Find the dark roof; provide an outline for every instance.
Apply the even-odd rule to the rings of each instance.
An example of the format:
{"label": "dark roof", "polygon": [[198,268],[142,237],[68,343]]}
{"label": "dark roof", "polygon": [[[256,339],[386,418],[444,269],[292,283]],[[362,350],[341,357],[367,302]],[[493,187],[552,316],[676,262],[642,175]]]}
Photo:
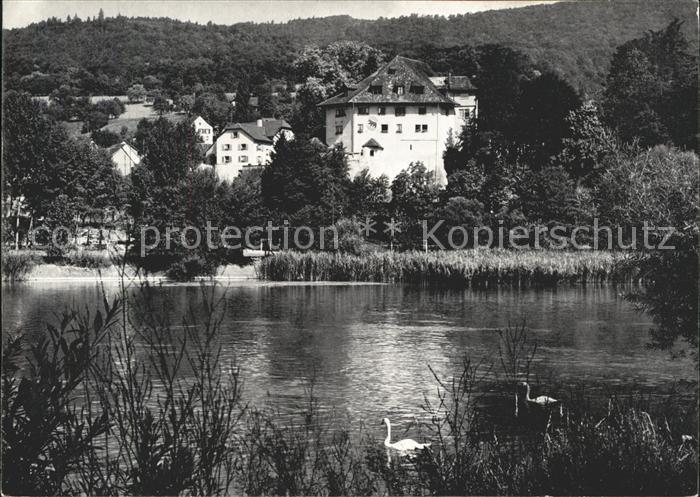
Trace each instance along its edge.
{"label": "dark roof", "polygon": [[476,90],[477,89],[472,83],[469,77],[465,76],[460,76],[450,75],[448,76],[430,77],[431,80],[439,90],[466,91]]}
{"label": "dark roof", "polygon": [[245,123],[236,123],[228,124],[222,132],[239,130],[244,132],[250,136],[255,141],[265,143],[272,143],[273,139],[281,129],[291,129],[291,126],[284,120],[279,120],[271,118],[262,118],[262,126],[258,126],[257,121]]}
{"label": "dark roof", "polygon": [[371,148],[375,148],[382,149],[383,151],[383,147],[373,138],[369,140],[363,145],[363,149],[364,147]]}
{"label": "dark roof", "polygon": [[[353,87],[348,87],[344,93],[334,96],[318,105],[323,106],[328,106],[346,104],[393,103],[432,103],[450,105],[455,105],[454,101],[440,93],[426,73],[429,69],[425,64],[419,61],[400,56],[396,57]],[[402,96],[394,92],[394,86],[403,86],[404,92]],[[370,91],[372,87],[381,87],[381,93]],[[422,87],[420,92],[411,90],[417,87]]]}

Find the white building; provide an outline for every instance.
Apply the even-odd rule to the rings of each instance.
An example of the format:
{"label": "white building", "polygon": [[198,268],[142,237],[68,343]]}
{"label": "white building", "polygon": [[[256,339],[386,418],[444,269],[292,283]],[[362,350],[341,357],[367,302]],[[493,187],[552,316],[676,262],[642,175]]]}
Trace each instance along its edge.
{"label": "white building", "polygon": [[109,148],[108,153],[111,159],[118,171],[122,176],[127,176],[132,172],[133,168],[139,165],[141,161],[141,158],[137,150],[126,142],[122,142]]}
{"label": "white building", "polygon": [[197,116],[192,122],[192,125],[204,144],[209,145],[213,143],[214,134],[213,127],[206,122],[201,116]]}
{"label": "white building", "polygon": [[232,181],[243,169],[259,167],[268,163],[270,159],[270,154],[273,149],[274,145],[281,135],[285,135],[285,139],[293,139],[294,135],[289,124],[285,121],[268,118],[263,118],[251,123],[236,123],[227,125],[206,153],[208,158],[213,158],[218,179]]}
{"label": "white building", "polygon": [[366,167],[373,176],[385,175],[391,180],[412,162],[422,162],[440,185],[446,184],[446,175],[443,163],[443,154],[449,141],[457,139],[466,120],[476,117],[477,111],[476,89],[466,76],[446,76],[430,78],[425,73],[430,70],[422,62],[398,56],[364,80],[320,104],[325,111],[326,143],[330,146],[341,144],[345,147],[352,176]]}

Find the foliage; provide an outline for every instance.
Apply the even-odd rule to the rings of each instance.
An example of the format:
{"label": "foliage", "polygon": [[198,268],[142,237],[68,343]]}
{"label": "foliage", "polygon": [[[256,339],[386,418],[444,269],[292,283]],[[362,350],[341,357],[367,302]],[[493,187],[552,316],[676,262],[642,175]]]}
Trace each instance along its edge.
{"label": "foliage", "polygon": [[108,130],[96,130],[91,133],[91,138],[95,143],[97,145],[104,148],[108,148],[122,141],[122,138],[118,135]]}
{"label": "foliage", "polygon": [[400,226],[401,231],[396,237],[407,247],[421,247],[422,221],[430,219],[434,212],[435,204],[438,199],[438,187],[436,179],[432,173],[427,171],[426,167],[420,162],[410,164],[408,169],[401,171],[395,178],[391,186],[392,197],[391,202],[392,212]]}
{"label": "foliage", "polygon": [[[96,366],[97,346],[114,325],[117,317],[117,305],[105,302],[104,314],[97,312],[93,318],[88,314],[79,315],[67,312],[62,315],[59,327],[48,325],[46,331],[29,344],[25,335],[10,338],[3,350],[3,394],[2,399],[3,413],[2,436],[3,492],[19,495],[45,495],[63,493],[70,483],[70,477],[81,472],[87,456],[93,451],[98,437],[109,429],[108,412],[93,413],[91,407],[81,407],[76,401],[85,391],[91,369]],[[21,374],[23,358],[29,362],[29,374]]]}
{"label": "foliage", "polygon": [[6,30],[4,76],[8,89],[22,89],[44,96],[62,84],[72,84],[84,94],[123,95],[131,85],[142,84],[147,76],[156,76],[168,93],[189,94],[197,84],[218,84],[233,92],[239,80],[249,77],[253,83],[287,77],[295,59],[310,43],[322,47],[335,42],[348,41],[364,42],[388,54],[400,54],[429,61],[440,71],[471,75],[464,46],[500,44],[525,52],[541,69],[552,69],[560,73],[577,88],[582,88],[591,96],[601,88],[611,56],[615,47],[652,29],[659,29],[675,18],[689,20],[682,27],[694,44],[697,40],[692,2],[664,1],[646,2],[644,9],[629,3],[597,2],[591,5],[567,3],[448,16],[415,16],[366,20],[340,16],[294,20],[284,23],[240,23],[233,25],[200,25],[169,19],[107,17],[101,21],[74,17],[69,22],[54,18],[20,29]]}
{"label": "foliage", "polygon": [[331,224],[343,215],[347,199],[346,194],[348,179],[348,168],[343,148],[326,149],[302,138],[288,140],[281,136],[276,144],[269,163],[264,168],[261,179],[261,186],[264,205],[277,215],[278,219],[286,219],[293,225],[320,226]]}
{"label": "foliage", "polygon": [[698,117],[696,105],[689,104],[697,99],[697,49],[693,49],[681,30],[682,22],[676,19],[663,30],[647,32],[643,37],[629,41],[618,48],[613,57],[606,83],[603,106],[607,123],[618,131],[623,140],[630,141],[637,137],[642,145],[647,146],[671,142],[678,146],[697,149]]}
{"label": "foliage", "polygon": [[3,251],[2,256],[2,276],[3,280],[11,282],[20,281],[24,279],[34,266],[36,262],[35,257],[28,253],[24,252],[15,252]]}

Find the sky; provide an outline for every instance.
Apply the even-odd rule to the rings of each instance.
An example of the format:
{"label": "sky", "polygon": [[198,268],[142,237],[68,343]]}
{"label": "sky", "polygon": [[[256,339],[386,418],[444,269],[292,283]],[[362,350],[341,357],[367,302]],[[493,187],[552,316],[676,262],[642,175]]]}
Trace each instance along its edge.
{"label": "sky", "polygon": [[106,18],[117,15],[149,17],[167,17],[204,24],[210,21],[216,24],[233,24],[239,22],[282,22],[297,18],[320,17],[345,14],[356,18],[373,19],[380,17],[396,17],[413,14],[426,15],[440,15],[461,14],[486,10],[520,7],[536,4],[554,3],[550,1],[493,1],[428,0],[388,1],[351,0],[346,1],[324,0],[264,0],[260,1],[238,0],[210,0],[190,1],[182,0],[150,1],[50,0],[2,0],[2,28],[22,27],[52,17],[65,19],[67,15],[77,15],[83,19],[96,16],[102,7]]}

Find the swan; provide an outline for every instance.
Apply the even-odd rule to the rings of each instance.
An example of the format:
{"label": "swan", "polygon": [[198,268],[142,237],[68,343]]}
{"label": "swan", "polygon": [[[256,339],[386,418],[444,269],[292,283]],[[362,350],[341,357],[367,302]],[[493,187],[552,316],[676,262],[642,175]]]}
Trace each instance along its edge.
{"label": "swan", "polygon": [[419,443],[414,440],[410,439],[404,439],[391,444],[391,426],[390,422],[388,418],[384,418],[382,422],[387,425],[387,436],[384,442],[385,447],[396,450],[402,452],[409,452],[426,448],[430,446],[430,443]]}
{"label": "swan", "polygon": [[[560,415],[563,415],[563,407],[562,402],[554,398],[544,395],[533,398],[530,397],[530,385],[526,382],[521,382],[520,385],[526,390],[525,399],[528,405],[533,405],[544,408],[555,407],[559,407]],[[517,410],[516,413],[517,416]]]}

